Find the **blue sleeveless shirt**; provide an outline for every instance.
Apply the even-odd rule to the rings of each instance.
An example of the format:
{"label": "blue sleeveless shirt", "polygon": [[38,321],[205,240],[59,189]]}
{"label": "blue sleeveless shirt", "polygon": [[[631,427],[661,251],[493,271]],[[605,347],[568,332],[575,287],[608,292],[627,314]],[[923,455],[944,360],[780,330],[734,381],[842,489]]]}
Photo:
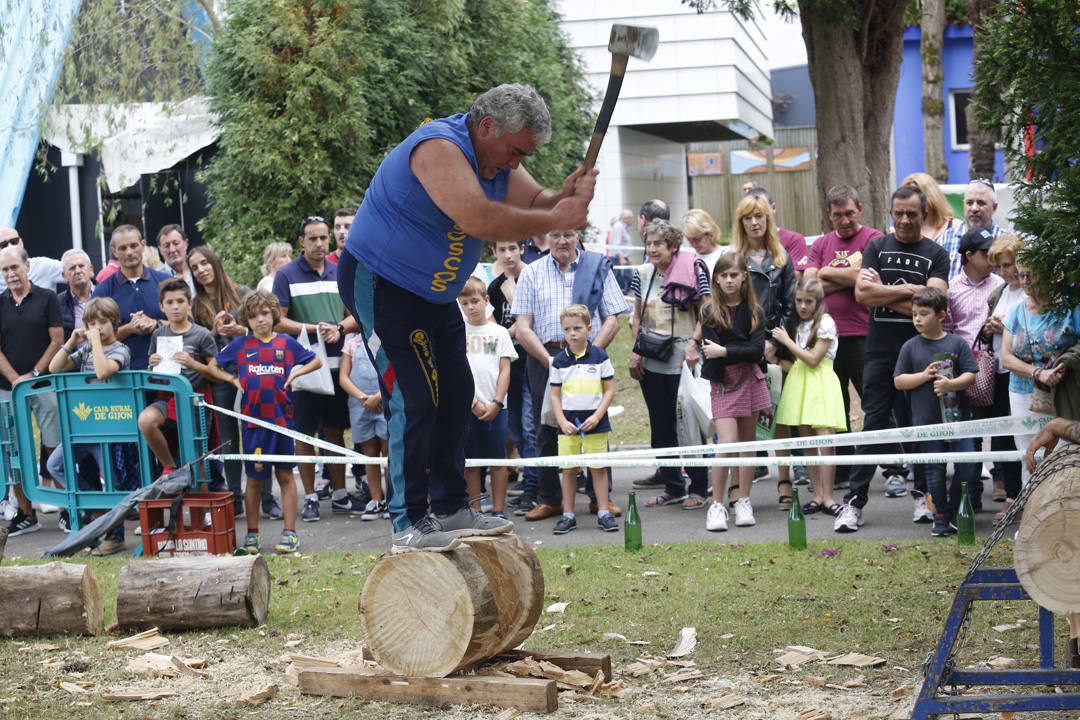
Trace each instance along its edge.
{"label": "blue sleeveless shirt", "polygon": [[509,170],[501,171],[492,179],[481,179],[474,149],[469,136],[466,113],[424,123],[390,152],[380,165],[364,197],[346,240],[346,249],[375,274],[431,302],[442,304],[455,302],[459,292],[478,263],[484,240],[468,235],[434,203],[409,167],[412,150],[421,142],[434,138],[446,139],[457,145],[467,158],[486,196],[493,201],[501,200],[507,193]]}

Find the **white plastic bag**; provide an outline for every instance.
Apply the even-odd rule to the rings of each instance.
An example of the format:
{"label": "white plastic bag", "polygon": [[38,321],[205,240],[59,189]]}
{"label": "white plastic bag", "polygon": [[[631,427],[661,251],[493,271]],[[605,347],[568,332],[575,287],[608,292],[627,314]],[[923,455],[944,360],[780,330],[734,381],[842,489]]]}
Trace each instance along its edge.
{"label": "white plastic bag", "polygon": [[327,358],[327,354],[324,342],[320,334],[316,333],[317,345],[312,345],[306,332],[302,332],[297,336],[297,340],[301,346],[311,349],[322,361],[322,365],[318,370],[306,374],[294,380],[290,385],[291,391],[301,391],[324,395],[335,395],[335,390]]}
{"label": "white plastic bag", "polygon": [[710,381],[700,377],[700,363],[696,364],[693,370],[683,362],[682,366],[677,398],[678,439],[681,446],[699,445],[714,435],[714,424],[711,415],[711,388]]}

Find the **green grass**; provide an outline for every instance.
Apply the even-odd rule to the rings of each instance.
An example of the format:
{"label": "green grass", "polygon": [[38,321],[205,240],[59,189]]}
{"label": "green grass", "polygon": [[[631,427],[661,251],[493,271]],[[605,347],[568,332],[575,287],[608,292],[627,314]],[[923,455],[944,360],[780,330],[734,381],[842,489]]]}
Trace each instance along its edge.
{"label": "green grass", "polygon": [[[793,644],[812,646],[826,653],[860,652],[886,658],[885,666],[869,671],[808,665],[790,676],[826,675],[835,683],[863,674],[873,693],[888,698],[888,691],[904,683],[921,683],[918,668],[938,639],[956,587],[972,556],[949,542],[907,542],[890,551],[878,541],[838,540],[825,546],[817,544],[808,552],[792,552],[783,544],[690,543],[648,547],[639,555],[611,548],[538,549],[547,582],[545,603],[568,601],[564,615],[544,614],[526,647],[611,653],[616,669],[645,651],[660,655],[672,647],[682,626],[696,627],[699,641],[692,657],[707,677],[743,679],[775,670],[775,650]],[[363,580],[378,556],[329,553],[312,557],[266,557],[273,575],[271,613],[263,627],[168,634],[173,644],[161,651],[210,658],[209,680],[154,680],[125,670],[127,659],[139,653],[105,648],[116,635],[97,638],[49,638],[61,650],[34,649],[42,639],[0,639],[0,708],[6,718],[99,717],[205,718],[238,717],[363,717],[368,718],[445,717],[442,711],[303,696],[284,685],[278,697],[256,710],[235,708],[221,697],[225,687],[283,681],[285,642],[302,640],[291,652],[329,656],[357,650],[362,643],[356,604]],[[1030,602],[987,603],[976,615],[960,665],[986,661],[994,654],[1017,658],[1023,666],[1037,666],[1036,607]],[[182,692],[176,700],[113,706],[96,699],[105,689],[170,686]],[[106,602],[108,622],[114,618],[116,577],[126,559],[79,559],[93,564]],[[95,683],[88,696],[76,697],[55,688],[58,680],[81,680]],[[988,626],[1023,619],[1031,628],[999,635]],[[602,638],[609,631],[652,643],[644,648]],[[1011,543],[1003,540],[991,563],[1011,564]],[[604,701],[604,707],[622,717],[632,710],[631,701]],[[75,659],[87,662],[89,669],[79,677],[62,667]],[[61,659],[58,665],[41,664],[51,656]],[[645,686],[649,678],[627,682]],[[633,717],[654,717],[635,710]]]}

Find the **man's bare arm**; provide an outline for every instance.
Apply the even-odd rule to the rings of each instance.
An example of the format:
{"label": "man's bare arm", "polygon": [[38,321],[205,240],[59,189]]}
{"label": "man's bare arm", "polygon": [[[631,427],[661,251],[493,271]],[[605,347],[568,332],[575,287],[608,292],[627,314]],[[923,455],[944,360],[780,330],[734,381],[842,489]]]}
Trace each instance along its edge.
{"label": "man's bare arm", "polygon": [[860,270],[858,267],[840,268],[829,267],[827,266],[817,270],[819,280],[848,288],[854,288],[856,284]]}
{"label": "man's bare arm", "polygon": [[[414,149],[410,159],[410,168],[437,206],[468,234],[488,241],[515,240],[553,230],[582,227],[586,224],[588,206],[591,196],[573,195],[563,198],[561,192],[546,194],[521,166],[511,171],[507,199],[501,202],[489,200],[480,185],[472,168],[459,148],[448,140],[434,139],[422,142]],[[550,202],[552,207],[543,207]]]}
{"label": "man's bare arm", "polygon": [[541,362],[544,366],[548,366],[550,362],[550,357],[537,333],[535,331],[533,325],[533,316],[529,315],[517,315],[515,322],[517,329],[517,339],[519,343],[528,353]]}
{"label": "man's bare arm", "polygon": [[592,344],[600,348],[606,348],[619,330],[619,321],[617,315],[610,315],[603,320],[600,328]]}

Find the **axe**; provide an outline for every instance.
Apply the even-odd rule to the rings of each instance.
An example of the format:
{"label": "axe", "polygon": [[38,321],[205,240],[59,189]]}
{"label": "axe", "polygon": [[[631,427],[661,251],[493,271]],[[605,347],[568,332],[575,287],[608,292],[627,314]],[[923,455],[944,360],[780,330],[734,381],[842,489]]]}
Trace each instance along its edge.
{"label": "axe", "polygon": [[659,36],[657,28],[613,24],[607,49],[612,55],[612,60],[608,86],[601,106],[583,165],[584,170],[590,170],[595,163],[619,95],[628,60],[631,55],[649,62],[657,50]]}

